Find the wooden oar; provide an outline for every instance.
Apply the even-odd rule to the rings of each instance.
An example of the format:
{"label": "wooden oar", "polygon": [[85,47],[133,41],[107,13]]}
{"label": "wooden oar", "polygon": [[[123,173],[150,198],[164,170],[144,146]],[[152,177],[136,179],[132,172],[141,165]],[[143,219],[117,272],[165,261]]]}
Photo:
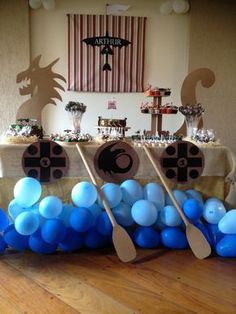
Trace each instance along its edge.
{"label": "wooden oar", "polygon": [[113,228],[112,231],[112,238],[115,249],[120,260],[124,262],[129,262],[133,261],[136,257],[136,250],[134,245],[129,235],[126,230],[117,223],[108,203],[92,171],[82,150],[79,144],[76,144],[76,146],[83,162],[89,175],[91,180],[95,186],[104,206]]}
{"label": "wooden oar", "polygon": [[197,228],[197,227],[190,223],[190,222],[184,214],[174,196],[171,190],[167,184],[165,180],[161,170],[159,164],[155,162],[153,157],[149,149],[145,144],[143,147],[146,153],[156,172],[165,188],[171,199],[175,207],[179,213],[186,227],[186,235],[190,247],[195,256],[200,259],[203,259],[207,257],[211,254],[211,247],[203,234],[200,229]]}

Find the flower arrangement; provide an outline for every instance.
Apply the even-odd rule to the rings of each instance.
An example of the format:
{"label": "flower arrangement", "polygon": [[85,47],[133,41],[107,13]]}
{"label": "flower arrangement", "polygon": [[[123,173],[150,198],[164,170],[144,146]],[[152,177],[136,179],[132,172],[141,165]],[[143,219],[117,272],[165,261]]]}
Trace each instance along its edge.
{"label": "flower arrangement", "polygon": [[86,111],[86,107],[83,103],[71,101],[69,101],[69,103],[65,106],[65,110],[71,112],[78,112],[78,111],[82,113],[84,113]]}
{"label": "flower arrangement", "polygon": [[191,105],[189,104],[183,105],[179,107],[179,111],[185,116],[191,116],[200,117],[203,113],[205,110],[200,103],[199,103],[195,105]]}

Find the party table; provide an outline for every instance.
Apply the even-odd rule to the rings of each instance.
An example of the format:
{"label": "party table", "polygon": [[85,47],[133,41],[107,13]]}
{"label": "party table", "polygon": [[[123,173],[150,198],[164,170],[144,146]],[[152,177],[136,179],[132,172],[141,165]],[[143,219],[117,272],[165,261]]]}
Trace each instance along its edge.
{"label": "party table", "polygon": [[[205,157],[205,165],[201,177],[189,184],[185,185],[175,184],[169,181],[171,188],[178,188],[184,190],[191,188],[195,188],[201,192],[205,198],[212,197],[218,197],[226,202],[227,207],[232,208],[236,208],[236,166],[235,157],[228,147],[217,145],[201,145],[199,146]],[[0,144],[0,206],[5,208],[11,199],[13,199],[13,189],[16,181],[25,176],[22,166],[22,156],[29,144]],[[68,156],[69,160],[69,169],[64,177],[51,184],[43,185],[43,193],[46,195],[56,195],[62,198],[63,202],[69,202],[71,190],[76,183],[82,180],[89,180],[86,170],[74,144],[64,144],[62,145]],[[160,182],[151,164],[142,147],[134,146],[139,158],[139,168],[133,179],[137,179],[140,183],[145,184],[148,182]],[[99,144],[83,144],[83,149],[90,165],[94,170],[93,163],[93,158],[99,146]],[[150,147],[155,159],[159,159],[165,147]]]}

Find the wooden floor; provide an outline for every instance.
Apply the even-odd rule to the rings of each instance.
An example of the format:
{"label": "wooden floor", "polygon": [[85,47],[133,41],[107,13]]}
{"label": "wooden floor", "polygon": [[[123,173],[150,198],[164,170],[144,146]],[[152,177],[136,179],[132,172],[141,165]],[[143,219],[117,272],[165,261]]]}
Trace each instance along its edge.
{"label": "wooden floor", "polygon": [[25,253],[9,252],[0,257],[0,314],[17,313],[39,314],[50,313],[65,314],[76,313],[112,314],[139,313],[236,313],[236,259],[225,259],[214,256],[204,260],[199,260],[192,255],[191,251],[149,250],[138,250],[138,260],[132,264],[125,264],[120,262],[113,251],[90,251],[73,254],[64,254],[60,253],[50,256],[42,256],[29,252]]}

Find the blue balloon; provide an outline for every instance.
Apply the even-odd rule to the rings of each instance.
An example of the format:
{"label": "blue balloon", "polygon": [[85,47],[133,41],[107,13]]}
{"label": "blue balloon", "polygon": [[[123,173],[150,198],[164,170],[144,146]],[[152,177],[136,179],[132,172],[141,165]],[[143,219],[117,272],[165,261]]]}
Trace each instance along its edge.
{"label": "blue balloon", "polygon": [[[122,194],[120,186],[118,184],[110,183],[105,183],[101,188],[102,191],[110,207],[111,208],[115,207],[120,203],[122,198]],[[98,199],[98,203],[100,207],[104,208],[104,206],[99,196]]]}
{"label": "blue balloon", "polygon": [[81,234],[77,232],[70,228],[67,228],[66,231],[66,235],[62,241],[58,245],[61,250],[65,252],[74,252],[79,250],[83,245],[83,239]]}
{"label": "blue balloon", "polygon": [[32,251],[39,254],[50,254],[54,253],[57,249],[57,244],[50,244],[46,242],[42,239],[41,232],[39,229],[38,231],[31,235],[30,234],[29,241],[29,246]]}
{"label": "blue balloon", "polygon": [[10,221],[4,210],[0,208],[0,232],[2,232],[7,228],[10,223]]}
{"label": "blue balloon", "polygon": [[[174,191],[173,189],[173,194],[177,202],[182,209],[182,207],[184,202],[187,198],[187,196],[184,191],[175,189]],[[165,204],[168,205],[173,205],[173,203],[169,195],[167,193],[165,199]]]}
{"label": "blue balloon", "polygon": [[74,204],[78,207],[82,207],[86,208],[92,206],[95,202],[97,198],[97,191],[95,186],[91,183],[86,181],[81,181],[83,182],[80,182],[73,187],[71,194],[71,198]]}
{"label": "blue balloon", "polygon": [[218,242],[223,238],[224,234],[219,230],[218,225],[219,224],[213,224],[205,223],[205,226],[211,239],[211,243],[213,244],[214,248]]}
{"label": "blue balloon", "polygon": [[95,203],[96,204],[94,204],[87,209],[92,213],[93,217],[93,221],[92,226],[95,226],[96,225],[96,221],[97,217],[101,214],[102,210],[100,206],[99,205]]}
{"label": "blue balloon", "polygon": [[5,251],[7,247],[7,245],[5,241],[3,236],[0,234],[0,254],[3,254]]}
{"label": "blue balloon", "polygon": [[42,190],[42,188],[40,182],[33,178],[29,177],[26,177],[21,179],[15,184],[14,191],[14,196],[18,204],[23,207],[29,207],[38,202],[41,196]]}
{"label": "blue balloon", "polygon": [[40,201],[39,206],[39,213],[44,217],[49,219],[58,217],[61,214],[62,210],[62,201],[56,196],[46,196]]}
{"label": "blue balloon", "polygon": [[200,192],[194,189],[188,189],[190,190],[186,190],[185,193],[189,199],[195,199],[199,201],[200,205],[202,205],[203,207],[204,203],[203,198]]}
{"label": "blue balloon", "polygon": [[98,232],[95,228],[91,228],[84,236],[84,243],[87,248],[92,249],[97,249],[102,248],[110,244],[110,240],[108,236],[105,236]]}
{"label": "blue balloon", "polygon": [[196,199],[190,198],[186,200],[185,200],[183,204],[183,211],[187,218],[192,222],[198,221],[201,217],[203,213],[203,207],[199,201]]}
{"label": "blue balloon", "polygon": [[117,223],[123,226],[130,226],[134,224],[134,222],[133,218],[131,214],[131,207],[129,204],[122,202],[118,205],[119,206],[114,207],[112,211],[116,219]]}
{"label": "blue balloon", "polygon": [[27,212],[22,212],[22,213],[18,215],[15,221],[15,228],[18,233],[22,235],[30,235],[34,233],[39,227],[39,216],[33,212],[29,211],[25,211]]}
{"label": "blue balloon", "polygon": [[165,206],[165,194],[162,186],[159,184],[152,182],[145,185],[143,190],[144,192],[144,199],[146,199],[153,202],[159,211]]}
{"label": "blue balloon", "polygon": [[216,252],[219,256],[226,257],[236,257],[236,234],[227,234],[217,243],[216,248]]}
{"label": "blue balloon", "polygon": [[78,232],[85,232],[89,230],[92,226],[94,221],[94,219],[91,212],[86,208],[78,207],[80,208],[75,208],[72,212],[70,218],[70,224],[73,229]]}
{"label": "blue balloon", "polygon": [[218,224],[219,229],[222,233],[227,234],[236,234],[236,209],[232,209],[225,213],[225,214],[220,220]]}
{"label": "blue balloon", "polygon": [[112,229],[113,231],[112,225],[108,216],[106,212],[103,211],[97,218],[96,221],[96,229],[101,235],[106,236],[111,236],[112,234]]}
{"label": "blue balloon", "polygon": [[16,231],[15,226],[12,224],[5,229],[5,230],[3,234],[4,241],[6,242],[8,246],[18,251],[23,251],[28,248],[28,242],[29,236],[25,236],[20,234]]}
{"label": "blue balloon", "polygon": [[161,240],[163,245],[168,248],[173,249],[186,249],[188,246],[188,242],[185,234],[180,228],[176,227],[167,227],[161,231]]}
{"label": "blue balloon", "polygon": [[148,248],[150,249],[159,247],[161,243],[160,233],[152,228],[153,227],[144,227],[140,226],[135,230],[133,238],[135,243],[139,246],[143,248]]}
{"label": "blue balloon", "polygon": [[143,197],[143,191],[142,187],[138,181],[131,179],[127,180],[125,180],[120,186],[122,193],[122,198],[125,203],[127,203],[132,206],[136,201],[142,199]]}
{"label": "blue balloon", "polygon": [[41,228],[41,235],[43,240],[48,243],[53,244],[57,244],[63,240],[66,235],[66,228],[62,221],[58,219],[47,219],[43,224]]}
{"label": "blue balloon", "polygon": [[158,216],[158,212],[153,202],[146,200],[139,200],[134,203],[131,209],[131,214],[133,218],[136,223],[142,226],[149,226],[153,225],[156,221]]}
{"label": "blue balloon", "polygon": [[75,208],[73,205],[69,204],[63,204],[62,211],[58,217],[58,219],[59,219],[63,222],[66,227],[70,227],[70,216],[72,212]]}
{"label": "blue balloon", "polygon": [[174,206],[170,205],[166,205],[160,212],[160,216],[161,222],[167,226],[168,226],[172,227],[181,225],[182,221],[182,219],[180,215]]}
{"label": "blue balloon", "polygon": [[214,243],[208,231],[208,230],[204,224],[200,221],[196,222],[194,224],[197,228],[201,230],[206,239],[210,245],[210,246],[214,246]]}
{"label": "blue balloon", "polygon": [[219,199],[215,198],[210,198],[205,202],[203,210],[203,216],[205,220],[209,223],[213,224],[217,224],[225,214],[226,212],[226,210],[223,204]]}

